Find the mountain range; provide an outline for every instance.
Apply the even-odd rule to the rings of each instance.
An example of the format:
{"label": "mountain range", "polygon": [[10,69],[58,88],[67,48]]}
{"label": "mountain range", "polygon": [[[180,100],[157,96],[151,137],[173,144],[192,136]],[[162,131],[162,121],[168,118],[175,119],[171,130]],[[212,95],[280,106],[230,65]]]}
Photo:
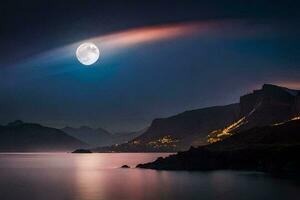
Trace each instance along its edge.
{"label": "mountain range", "polygon": [[90,145],[90,146],[94,146],[111,145],[112,143],[112,134],[109,132],[101,128],[95,129],[92,128],[87,126],[80,126],[79,128],[67,127],[61,129],[61,130],[69,135],[74,137]]}
{"label": "mountain range", "polygon": [[137,167],[141,168],[167,170],[219,170],[223,169],[244,170],[251,170],[262,171],[272,173],[299,173],[300,161],[299,157],[300,149],[300,117],[295,117],[293,119],[277,124],[260,127],[257,127],[242,131],[220,141],[196,148],[191,148],[187,151],[178,153],[165,158],[160,158],[151,163],[139,164]]}
{"label": "mountain range", "polygon": [[200,146],[220,141],[239,132],[247,130],[256,127],[260,127],[283,122],[291,119],[296,116],[300,115],[300,91],[269,84],[264,84],[261,89],[255,90],[251,93],[241,96],[239,103],[222,106],[217,106],[188,111],[166,118],[154,119],[149,127],[143,134],[128,142],[123,144],[93,149],[93,151],[100,152],[120,152],[127,151],[131,152],[144,151],[181,151],[189,149],[190,146]]}
{"label": "mountain range", "polygon": [[79,148],[92,148],[96,146],[104,146],[121,143],[124,143],[131,140],[136,137],[142,133],[141,131],[121,133],[117,133],[113,134],[101,128],[94,129],[87,126],[82,126],[78,128],[67,127],[60,129],[43,126],[39,124],[35,123],[26,123],[20,120],[16,120],[3,126],[0,125],[0,152],[35,152],[72,151]]}
{"label": "mountain range", "polygon": [[86,126],[82,126],[78,128],[68,127],[66,127],[62,129],[60,129],[69,135],[70,135],[86,143],[91,147],[98,147],[111,145],[116,144],[124,143],[129,141],[133,139],[139,135],[143,133],[144,130],[133,132],[129,132],[111,133],[108,131],[102,128],[93,129],[93,128]]}
{"label": "mountain range", "polygon": [[47,127],[38,124],[16,121],[0,127],[0,151],[65,151],[74,150],[78,148],[88,148],[94,152],[172,152],[188,150],[192,145],[194,147],[217,143],[245,131],[266,126],[277,125],[283,123],[300,116],[300,91],[269,84],[264,84],[260,90],[255,90],[251,93],[241,96],[238,103],[222,106],[217,106],[187,111],[165,118],[154,119],[149,127],[140,131],[124,133],[117,133],[113,134],[101,128],[95,129],[86,126],[82,126],[78,128],[66,127],[62,129]]}
{"label": "mountain range", "polygon": [[0,152],[34,152],[41,151],[39,152],[60,151],[70,151],[76,148],[87,147],[87,144],[73,137],[58,129],[43,126],[38,124],[30,123],[25,123],[19,120],[8,124],[4,126],[0,126]]}

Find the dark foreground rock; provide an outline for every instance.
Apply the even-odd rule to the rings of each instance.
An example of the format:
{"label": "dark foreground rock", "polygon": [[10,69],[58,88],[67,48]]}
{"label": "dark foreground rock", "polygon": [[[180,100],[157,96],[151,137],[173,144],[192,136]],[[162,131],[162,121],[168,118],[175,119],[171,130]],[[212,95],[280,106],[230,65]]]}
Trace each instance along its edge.
{"label": "dark foreground rock", "polygon": [[72,152],[73,153],[91,153],[93,152],[87,149],[78,149]]}
{"label": "dark foreground rock", "polygon": [[192,149],[186,152],[182,152],[168,157],[164,159],[160,158],[152,163],[140,164],[136,167],[143,168],[165,170],[219,170],[223,169],[242,170],[252,170],[269,172],[273,173],[288,172],[299,172],[300,162],[299,156],[300,150],[300,145],[284,146],[275,145],[273,146],[267,146],[263,145],[261,146],[252,146],[238,150],[226,151],[214,151],[207,148]]}
{"label": "dark foreground rock", "polygon": [[233,136],[228,138],[221,142],[197,148],[192,148],[188,151],[184,152],[180,152],[176,155],[172,155],[166,158],[159,158],[152,163],[140,164],[136,167],[143,168],[165,170],[218,170],[222,169],[243,170],[253,170],[274,173],[284,173],[288,172],[295,173],[299,173],[300,165],[300,120],[295,120],[276,126],[272,126],[257,128],[244,132],[239,133]]}

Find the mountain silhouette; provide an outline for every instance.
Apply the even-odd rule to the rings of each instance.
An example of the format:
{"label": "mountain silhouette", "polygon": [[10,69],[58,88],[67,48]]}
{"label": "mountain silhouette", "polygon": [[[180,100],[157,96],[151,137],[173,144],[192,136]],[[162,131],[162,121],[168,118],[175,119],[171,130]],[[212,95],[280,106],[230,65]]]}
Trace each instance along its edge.
{"label": "mountain silhouette", "polygon": [[43,126],[39,124],[29,123],[25,123],[19,120],[9,123],[5,126],[0,126],[0,152],[22,152],[43,151],[41,152],[50,151],[68,151],[72,150],[76,148],[85,147],[86,145],[85,143],[73,137],[68,135],[64,132],[58,129]]}
{"label": "mountain silhouette", "polygon": [[101,128],[95,129],[91,128],[87,126],[82,126],[78,128],[68,127],[66,127],[62,129],[60,129],[69,135],[70,135],[86,143],[90,146],[92,147],[95,146],[100,146],[113,144],[112,138],[112,134],[109,132]]}
{"label": "mountain silhouette", "polygon": [[96,129],[86,126],[82,126],[78,128],[68,127],[66,127],[62,129],[61,130],[74,137],[82,141],[83,141],[89,145],[89,147],[98,147],[111,145],[116,144],[125,143],[133,139],[141,134],[142,134],[143,130],[141,131],[133,132],[129,132],[111,133],[108,131],[102,128],[96,128]]}
{"label": "mountain silhouette", "polygon": [[167,118],[155,119],[147,130],[143,134],[129,142],[121,145],[95,149],[97,151],[103,152],[112,151],[176,151],[187,150],[191,146],[200,146],[222,140],[236,133],[256,127],[265,126],[278,123],[288,120],[300,114],[300,91],[269,84],[264,84],[261,89],[255,90],[251,93],[241,96],[239,103],[223,106],[218,106],[198,109],[184,112]]}
{"label": "mountain silhouette", "polygon": [[136,167],[143,168],[170,170],[209,170],[224,169],[247,170],[254,170],[275,173],[290,172],[299,173],[300,161],[299,157],[300,149],[300,116],[286,122],[276,125],[272,125],[261,127],[252,128],[248,130],[240,132],[219,142],[196,148],[192,148],[185,152],[180,152],[176,155],[172,155],[164,159],[160,158],[153,162],[152,163],[140,164]]}

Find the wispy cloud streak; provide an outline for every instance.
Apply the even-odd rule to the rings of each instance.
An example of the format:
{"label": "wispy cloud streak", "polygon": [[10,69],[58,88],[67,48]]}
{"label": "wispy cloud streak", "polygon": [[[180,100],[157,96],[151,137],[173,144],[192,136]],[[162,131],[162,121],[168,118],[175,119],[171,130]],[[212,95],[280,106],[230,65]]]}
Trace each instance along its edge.
{"label": "wispy cloud streak", "polygon": [[246,22],[238,20],[225,20],[221,21],[200,21],[180,23],[160,25],[137,28],[121,31],[86,39],[72,44],[60,47],[59,48],[47,51],[27,60],[30,62],[45,63],[52,63],[61,60],[74,57],[75,59],[75,53],[78,46],[84,42],[94,42],[100,49],[101,54],[100,57],[109,57],[129,48],[145,44],[187,37],[194,35],[198,37],[204,35],[211,37],[215,36],[224,38],[233,37],[231,38],[248,37],[252,37],[260,33],[268,31],[268,26],[263,26],[263,28],[258,25],[250,25]]}

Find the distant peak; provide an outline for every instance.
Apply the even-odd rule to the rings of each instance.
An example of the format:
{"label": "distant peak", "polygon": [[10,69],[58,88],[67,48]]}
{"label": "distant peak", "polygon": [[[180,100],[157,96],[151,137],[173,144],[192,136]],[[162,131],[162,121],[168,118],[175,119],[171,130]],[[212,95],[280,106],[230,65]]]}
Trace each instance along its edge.
{"label": "distant peak", "polygon": [[279,90],[284,91],[288,93],[293,96],[294,96],[298,95],[299,91],[300,90],[296,90],[284,87],[271,84],[264,84],[262,88],[262,90],[273,91],[277,91]]}
{"label": "distant peak", "polygon": [[25,123],[21,120],[16,120],[7,124],[9,126],[16,126],[24,124]]}
{"label": "distant peak", "polygon": [[281,88],[283,87],[272,84],[263,84],[262,89],[275,88],[279,89],[279,88],[283,89]]}

